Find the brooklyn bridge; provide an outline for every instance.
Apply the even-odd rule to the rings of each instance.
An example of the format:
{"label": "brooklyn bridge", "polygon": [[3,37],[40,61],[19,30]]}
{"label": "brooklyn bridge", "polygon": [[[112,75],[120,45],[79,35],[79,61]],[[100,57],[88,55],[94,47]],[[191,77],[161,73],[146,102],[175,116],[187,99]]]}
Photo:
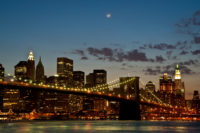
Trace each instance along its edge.
{"label": "brooklyn bridge", "polygon": [[[112,102],[116,102],[119,110],[118,115],[118,120],[130,120],[153,119],[166,119],[164,120],[182,119],[180,118],[188,119],[196,117],[195,110],[189,108],[184,106],[173,105],[162,100],[162,98],[158,96],[153,92],[149,89],[141,90],[139,86],[140,82],[139,77],[127,77],[122,80],[116,80],[106,84],[99,85],[94,87],[82,88],[70,88],[63,86],[52,85],[44,84],[28,83],[11,81],[0,81],[0,106],[1,112],[8,112],[12,109],[12,112],[24,113],[23,112],[29,113],[34,110],[37,112],[44,112],[49,113],[56,108],[59,110],[59,107],[66,111],[68,107],[62,107],[69,102],[69,96],[74,97],[83,97],[86,99],[98,99],[101,101],[105,101],[109,104],[106,106],[110,106]],[[119,86],[122,88],[123,93],[119,94],[109,91],[107,91]],[[115,108],[110,109],[115,111]],[[89,109],[89,106],[85,107]],[[50,110],[44,110],[48,108]],[[52,108],[49,107],[52,106]]]}

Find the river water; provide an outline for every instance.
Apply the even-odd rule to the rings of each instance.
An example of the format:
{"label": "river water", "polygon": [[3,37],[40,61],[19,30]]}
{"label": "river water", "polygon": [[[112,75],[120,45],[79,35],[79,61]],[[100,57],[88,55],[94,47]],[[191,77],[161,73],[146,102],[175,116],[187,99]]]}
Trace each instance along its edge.
{"label": "river water", "polygon": [[190,122],[186,121],[118,121],[114,121],[106,120],[104,121],[37,121],[27,122],[5,123],[0,123],[0,133],[139,133],[148,132],[153,133],[157,132],[164,133],[172,132],[183,133],[200,133],[200,122],[196,122],[194,121]]}

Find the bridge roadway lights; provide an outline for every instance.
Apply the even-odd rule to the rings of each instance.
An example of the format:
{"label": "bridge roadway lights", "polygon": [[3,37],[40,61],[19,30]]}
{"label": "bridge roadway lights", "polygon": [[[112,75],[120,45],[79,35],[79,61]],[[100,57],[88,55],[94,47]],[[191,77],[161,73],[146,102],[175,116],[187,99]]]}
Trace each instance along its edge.
{"label": "bridge roadway lights", "polygon": [[129,100],[128,101],[126,100],[122,100],[124,101],[120,101],[120,109],[119,116],[119,120],[141,120],[140,110],[140,106],[138,102]]}

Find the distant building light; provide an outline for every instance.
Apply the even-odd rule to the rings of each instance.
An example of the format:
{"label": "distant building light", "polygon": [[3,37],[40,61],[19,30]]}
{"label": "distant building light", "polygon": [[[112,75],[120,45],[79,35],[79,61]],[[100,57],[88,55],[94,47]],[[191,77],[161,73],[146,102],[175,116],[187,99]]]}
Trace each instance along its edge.
{"label": "distant building light", "polygon": [[53,75],[56,77],[59,77],[59,75],[57,74]]}

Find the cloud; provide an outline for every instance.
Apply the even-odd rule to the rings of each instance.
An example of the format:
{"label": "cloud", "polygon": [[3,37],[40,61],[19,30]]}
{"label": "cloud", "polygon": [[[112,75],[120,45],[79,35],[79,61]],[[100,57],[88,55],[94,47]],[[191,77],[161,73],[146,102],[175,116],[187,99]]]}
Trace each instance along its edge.
{"label": "cloud", "polygon": [[187,66],[196,65],[198,64],[198,60],[190,60],[186,61],[177,63],[182,66],[187,65]]}
{"label": "cloud", "polygon": [[83,56],[85,56],[85,54],[83,50],[76,50],[72,51],[72,54],[77,54]]}
{"label": "cloud", "polygon": [[164,51],[162,50],[167,50],[171,51],[177,49],[183,49],[181,50],[191,48],[191,45],[187,42],[189,41],[184,40],[186,41],[179,41],[174,44],[161,43],[155,44],[144,44],[144,45],[139,47],[139,49],[143,49],[141,50],[147,49],[151,49],[160,50]]}
{"label": "cloud", "polygon": [[172,54],[172,51],[166,51],[167,58],[170,59]]}
{"label": "cloud", "polygon": [[84,56],[80,58],[82,59],[80,60],[88,60],[88,57]]}
{"label": "cloud", "polygon": [[85,51],[81,50],[75,50],[71,53],[76,54],[82,57],[82,58],[80,59],[85,60],[89,58],[85,56],[88,55],[94,57],[98,60],[108,61],[113,62],[122,62],[127,61],[131,62],[135,61],[146,62],[155,62],[161,63],[167,60],[160,55],[159,56],[155,56],[155,59],[149,58],[147,57],[146,53],[142,52],[137,49],[133,49],[128,51],[125,51],[120,48],[110,48],[106,47],[102,48],[98,48],[88,47]]}
{"label": "cloud", "polygon": [[180,52],[179,55],[185,55],[189,53],[189,52],[183,50],[183,51]]}
{"label": "cloud", "polygon": [[144,71],[146,75],[157,75],[162,73],[160,68],[156,68],[152,69],[153,68],[148,68],[144,70],[142,71]]}
{"label": "cloud", "polygon": [[110,48],[104,48],[100,49],[89,47],[88,49],[87,47],[87,52],[88,50],[89,54],[94,56],[103,55],[109,57],[113,56],[113,50]]}
{"label": "cloud", "polygon": [[180,65],[181,73],[183,74],[192,75],[190,74],[195,74],[195,72],[191,71],[193,70],[188,67],[183,65],[181,67]]}
{"label": "cloud", "polygon": [[132,50],[126,53],[120,53],[123,55],[121,56],[120,57],[124,56],[123,57],[123,59],[129,61],[152,61],[152,60],[147,58],[145,53],[141,52],[139,52],[139,51],[135,49],[136,50]]}
{"label": "cloud", "polygon": [[150,44],[147,46],[151,49],[163,50],[170,49],[176,49],[176,45],[173,45],[165,43],[158,43],[160,44],[156,44],[154,45]]}
{"label": "cloud", "polygon": [[79,59],[84,60],[88,60],[88,58],[85,54],[85,51],[79,49],[75,49],[77,50],[72,51],[72,54],[75,54],[81,56],[81,58]]}
{"label": "cloud", "polygon": [[199,26],[200,24],[200,10],[196,11],[190,18],[183,18],[176,24],[174,24],[178,27],[183,28],[190,27],[192,25]]}
{"label": "cloud", "polygon": [[99,49],[90,47],[88,48],[87,49],[89,55],[97,57],[97,59],[102,60],[114,61],[118,62],[129,61],[139,61],[148,62],[148,61],[152,62],[154,60],[152,59],[147,58],[146,54],[137,50],[138,49],[134,49],[129,51],[123,51],[122,49],[118,48],[114,49],[108,48],[101,48]]}
{"label": "cloud", "polygon": [[193,38],[194,43],[199,44],[200,44],[200,10],[199,10],[195,12],[192,16],[188,18],[184,18],[182,19],[176,24],[174,25],[179,29],[177,30],[181,33],[187,34],[192,36]]}
{"label": "cloud", "polygon": [[165,59],[160,55],[161,56],[156,56],[156,62],[162,63],[163,62],[167,60]]}
{"label": "cloud", "polygon": [[193,24],[196,25],[200,25],[200,10],[199,10],[195,12],[193,16]]}
{"label": "cloud", "polygon": [[[142,71],[145,72],[146,75],[160,75],[164,73],[168,73],[170,75],[174,75],[175,71],[175,69],[176,63],[173,63],[174,64],[164,66],[162,67],[158,66],[154,67],[148,67]],[[186,61],[177,63],[177,65],[178,63],[182,74],[186,74],[188,75],[195,74],[195,72],[190,69],[190,66],[195,65],[196,65],[198,64],[198,60],[190,60]]]}
{"label": "cloud", "polygon": [[196,55],[200,54],[200,50],[194,50],[196,51],[192,51],[190,52],[194,55]]}

